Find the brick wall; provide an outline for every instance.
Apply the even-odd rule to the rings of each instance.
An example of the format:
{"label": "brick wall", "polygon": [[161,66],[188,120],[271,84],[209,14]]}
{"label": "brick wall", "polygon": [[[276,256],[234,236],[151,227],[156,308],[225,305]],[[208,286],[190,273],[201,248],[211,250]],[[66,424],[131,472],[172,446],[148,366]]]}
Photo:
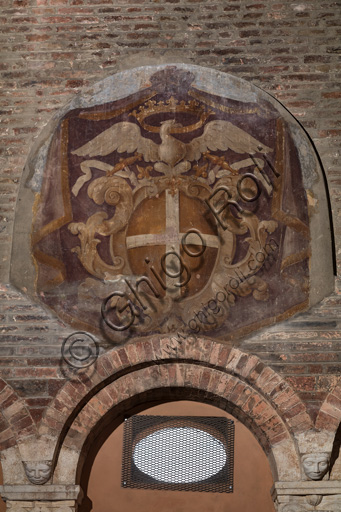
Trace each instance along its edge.
{"label": "brick wall", "polygon": [[[340,3],[315,0],[276,3],[268,0],[259,3],[241,0],[202,1],[198,0],[52,0],[1,0],[1,111],[2,117],[0,151],[0,233],[1,321],[0,373],[26,401],[34,420],[39,420],[44,410],[69,376],[69,370],[60,364],[60,345],[69,331],[39,306],[32,304],[8,284],[12,231],[17,192],[24,165],[35,139],[53,115],[78,92],[121,69],[144,64],[168,62],[185,62],[210,67],[239,76],[264,89],[284,104],[304,126],[318,150],[329,185],[333,216],[337,263],[341,265],[340,223],[341,179],[337,166],[341,138],[340,81]],[[314,420],[321,404],[336,383],[341,345],[340,319],[341,299],[337,292],[308,314],[293,320],[285,327],[277,326],[244,342],[242,349],[256,354],[276,371],[285,377],[306,404]]]}

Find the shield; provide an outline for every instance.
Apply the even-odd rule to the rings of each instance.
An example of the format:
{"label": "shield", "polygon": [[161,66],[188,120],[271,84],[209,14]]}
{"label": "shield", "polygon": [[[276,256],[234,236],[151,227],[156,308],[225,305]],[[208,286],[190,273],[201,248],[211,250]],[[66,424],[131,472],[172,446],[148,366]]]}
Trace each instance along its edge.
{"label": "shield", "polygon": [[[212,214],[201,200],[187,196],[183,191],[166,189],[157,197],[150,198],[141,202],[132,215],[128,226],[126,242],[127,246],[129,263],[133,274],[146,276],[161,296],[169,295],[174,299],[180,299],[189,298],[201,291],[209,281],[215,268],[220,244],[216,222]],[[233,251],[233,243],[229,249]],[[153,290],[149,286],[149,293]]]}

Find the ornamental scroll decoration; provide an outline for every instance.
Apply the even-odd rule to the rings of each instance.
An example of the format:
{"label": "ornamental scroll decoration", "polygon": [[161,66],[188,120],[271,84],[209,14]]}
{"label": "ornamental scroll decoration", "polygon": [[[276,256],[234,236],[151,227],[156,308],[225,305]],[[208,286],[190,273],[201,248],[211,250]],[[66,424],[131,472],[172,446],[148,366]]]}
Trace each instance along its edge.
{"label": "ornamental scroll decoration", "polygon": [[42,189],[36,199],[32,237],[32,252],[36,268],[36,294],[55,312],[74,327],[97,333],[108,330],[100,314],[102,302],[114,291],[119,292],[112,306],[120,310],[122,324],[130,327],[110,333],[117,342],[132,336],[170,332],[186,326],[193,332],[204,332],[218,338],[236,339],[253,330],[280,320],[308,307],[310,241],[307,202],[301,178],[300,163],[295,145],[285,122],[270,103],[239,101],[201,91],[195,84],[195,75],[173,65],[151,75],[147,87],[113,102],[70,111],[63,117],[50,144]]}

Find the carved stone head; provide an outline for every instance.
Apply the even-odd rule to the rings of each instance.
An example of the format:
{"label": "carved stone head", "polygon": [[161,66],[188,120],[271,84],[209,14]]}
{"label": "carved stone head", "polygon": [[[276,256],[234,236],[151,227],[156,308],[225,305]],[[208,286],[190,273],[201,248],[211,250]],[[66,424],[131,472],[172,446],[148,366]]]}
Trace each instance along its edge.
{"label": "carved stone head", "polygon": [[302,456],[302,465],[305,473],[308,478],[312,480],[321,480],[326,473],[328,469],[329,465],[329,453],[309,453]]}
{"label": "carved stone head", "polygon": [[25,470],[27,477],[31,483],[38,485],[42,485],[48,481],[51,475],[52,463],[51,461],[36,461],[34,462],[23,462]]}

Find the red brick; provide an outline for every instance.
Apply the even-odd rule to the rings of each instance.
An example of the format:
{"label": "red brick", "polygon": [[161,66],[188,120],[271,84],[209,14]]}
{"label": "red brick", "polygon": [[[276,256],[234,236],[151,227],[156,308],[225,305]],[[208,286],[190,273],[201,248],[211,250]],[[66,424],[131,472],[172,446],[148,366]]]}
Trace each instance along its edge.
{"label": "red brick", "polygon": [[[106,354],[109,360],[112,367],[111,375],[115,373],[122,368],[122,364],[121,360],[118,355],[117,350],[113,349],[114,350],[111,350]],[[138,346],[136,346],[136,350],[138,354]],[[107,368],[108,368],[109,371],[109,365]]]}
{"label": "red brick", "polygon": [[11,439],[11,438],[14,439],[14,443],[15,442],[14,433],[13,435],[13,431],[11,428],[7,428],[9,429],[3,430],[0,434],[0,442],[1,444]]}
{"label": "red brick", "polygon": [[7,385],[5,381],[1,379],[0,380],[0,394],[2,391],[6,386]]}
{"label": "red brick", "polygon": [[74,405],[81,400],[83,395],[82,394],[78,389],[76,389],[71,380],[63,387],[63,393],[68,397],[69,397],[70,402],[74,404]]}
{"label": "red brick", "polygon": [[262,372],[265,367],[264,363],[260,361],[252,371],[249,376],[249,377],[248,381],[252,383],[256,381],[259,376]]}
{"label": "red brick", "polygon": [[244,404],[243,407],[243,411],[248,415],[253,417],[255,413],[254,412],[254,408],[262,401],[262,397],[256,393],[252,393]]}
{"label": "red brick", "polygon": [[259,362],[259,358],[256,356],[252,355],[248,355],[248,357],[246,363],[240,370],[239,375],[247,379],[249,375],[257,365]]}
{"label": "red brick", "polygon": [[233,371],[236,369],[239,362],[242,357],[244,356],[243,360],[247,360],[247,356],[242,353],[242,352],[235,348],[233,348],[230,352],[226,366],[226,367],[229,371]]}
{"label": "red brick", "polygon": [[278,417],[274,416],[271,416],[271,417],[267,419],[262,424],[261,422],[262,429],[266,434],[269,439],[280,434],[285,431],[285,428],[283,424]]}
{"label": "red brick", "polygon": [[207,387],[206,390],[215,394],[217,393],[218,384],[219,384],[221,379],[222,373],[217,371],[211,371],[211,374],[209,382]]}
{"label": "red brick", "polygon": [[26,38],[28,41],[32,42],[40,42],[45,41],[50,39],[50,36],[46,34],[40,34],[42,35],[37,34],[33,34],[31,35],[27,35]]}
{"label": "red brick", "polygon": [[340,384],[336,386],[335,387],[332,391],[332,394],[337,397],[337,398],[341,400],[341,384]]}
{"label": "red brick", "polygon": [[276,375],[274,371],[270,368],[269,369],[268,367],[263,369],[263,370],[255,382],[255,386],[262,391],[263,391],[263,386],[267,386],[270,380],[277,376]]}
{"label": "red brick", "polygon": [[252,417],[255,419],[256,423],[260,425],[270,418],[274,415],[274,411],[272,407],[264,401],[260,400],[254,407],[252,411]]}
{"label": "red brick", "polygon": [[[77,374],[77,380],[82,383],[85,387],[86,389],[85,393],[89,393],[90,392],[95,388],[102,382],[102,380],[95,370],[95,365],[94,365],[85,369]],[[73,380],[76,381],[76,379]]]}
{"label": "red brick", "polygon": [[273,446],[289,438],[289,434],[284,430],[282,432],[278,434],[272,435],[270,439],[272,446]]}
{"label": "red brick", "polygon": [[108,376],[114,374],[115,372],[115,367],[113,362],[111,358],[108,354],[101,355],[100,362],[103,367],[103,368]]}
{"label": "red brick", "polygon": [[27,410],[24,405],[23,401],[17,401],[13,403],[13,404],[6,408],[4,408],[2,412],[4,416],[8,421],[12,421],[14,417],[22,417],[27,415]]}
{"label": "red brick", "polygon": [[[162,359],[163,355],[162,346],[160,339],[161,338],[153,338],[151,341],[155,358],[157,360]],[[138,361],[137,355],[136,357],[136,361]]]}
{"label": "red brick", "polygon": [[341,411],[338,406],[340,404],[336,403],[336,404],[329,400],[329,395],[328,398],[323,404],[321,408],[321,411],[340,420],[341,420]]}
{"label": "red brick", "polygon": [[243,391],[236,400],[235,402],[235,406],[236,405],[242,409],[244,412],[244,406],[245,402],[249,399],[250,395],[251,395],[254,393],[252,389],[248,387],[245,387]]}
{"label": "red brick", "polygon": [[226,365],[231,349],[232,348],[222,345],[218,344],[214,344],[210,355],[210,360],[209,362],[214,365],[224,368]]}
{"label": "red brick", "polygon": [[323,429],[331,432],[336,431],[339,426],[340,420],[333,416],[331,416],[327,413],[321,410],[318,415],[316,423],[316,428]]}
{"label": "red brick", "polygon": [[328,92],[322,93],[322,97],[327,98],[340,98],[341,96],[341,91],[336,91],[332,92]]}
{"label": "red brick", "polygon": [[33,425],[33,421],[31,417],[32,416],[26,415],[12,423],[11,421],[11,425],[13,429],[13,430],[21,435],[21,437],[24,437],[24,430],[27,430],[27,427],[32,427]]}
{"label": "red brick", "polygon": [[282,424],[278,424],[277,426],[266,432],[269,440],[272,445],[274,445],[282,440],[287,438],[289,437],[287,432]]}
{"label": "red brick", "polygon": [[131,390],[135,389],[134,388],[134,379],[129,375],[125,375],[125,376],[120,379],[119,379],[113,383],[115,385],[116,393],[117,391],[118,401],[120,402],[130,397],[131,393]]}
{"label": "red brick", "polygon": [[230,394],[226,396],[228,399],[230,401],[235,404],[237,400],[244,391],[246,387],[246,385],[242,382],[238,382],[238,383],[233,389]]}
{"label": "red brick", "polygon": [[108,394],[109,398],[112,402],[114,404],[118,403],[119,399],[119,393],[116,384],[116,382],[113,382],[103,390],[101,392],[105,391]]}
{"label": "red brick", "polygon": [[108,390],[104,389],[100,391],[97,396],[100,401],[107,411],[111,409],[115,402],[111,396],[107,391]]}
{"label": "red brick", "polygon": [[298,404],[293,407],[292,407],[283,414],[282,417],[286,419],[290,419],[296,416],[302,412],[306,412],[306,408],[302,403],[298,403]]}
{"label": "red brick", "polygon": [[208,388],[211,376],[211,371],[208,369],[203,369],[202,372],[200,382],[200,388],[206,390]]}
{"label": "red brick", "polygon": [[17,397],[13,392],[9,386],[6,386],[0,393],[0,406],[2,410],[16,402],[17,398]]}
{"label": "red brick", "polygon": [[[160,367],[159,365],[160,379],[160,387],[168,387],[169,385],[169,375],[167,367],[167,365],[161,365]],[[186,370],[187,371],[189,367],[187,365]]]}
{"label": "red brick", "polygon": [[315,389],[316,385],[316,381],[315,377],[305,376],[306,377],[301,376],[303,377],[287,377],[287,381],[292,385],[294,389],[302,391],[311,391]]}
{"label": "red brick", "polygon": [[[160,379],[160,369],[157,365],[152,365],[144,370],[144,380],[149,389],[153,389],[154,387],[159,385]],[[184,383],[185,366],[179,363],[178,367],[181,375],[181,382]]]}
{"label": "red brick", "polygon": [[[200,387],[201,373],[201,368],[195,365],[186,365],[185,372],[184,381],[184,385],[187,387],[191,387],[198,388]],[[168,386],[168,381],[164,384]]]}
{"label": "red brick", "polygon": [[308,430],[312,428],[313,427],[311,419],[307,413],[307,412],[304,411],[287,420],[287,423],[292,427],[294,431],[297,431],[298,429],[303,430]]}
{"label": "red brick", "polygon": [[99,395],[95,395],[97,396],[92,397],[89,403],[88,404],[98,415],[98,419],[106,413],[108,409],[107,409],[106,405],[102,401]]}
{"label": "red brick", "polygon": [[45,408],[30,408],[30,413],[34,423],[37,424],[39,424],[42,419],[43,416],[45,411]]}
{"label": "red brick", "polygon": [[185,354],[184,357],[193,359],[199,361],[201,360],[203,350],[202,345],[204,345],[205,341],[200,338],[190,337],[186,342],[185,350]]}
{"label": "red brick", "polygon": [[122,349],[117,350],[117,354],[121,362],[121,366],[123,367],[130,366],[130,362],[127,354],[124,348],[120,348]]}
{"label": "red brick", "polygon": [[179,365],[173,364],[169,365],[167,365],[167,368],[169,376],[169,384],[170,386],[174,385],[179,386],[184,385],[184,377],[183,372],[180,371],[180,369]]}

